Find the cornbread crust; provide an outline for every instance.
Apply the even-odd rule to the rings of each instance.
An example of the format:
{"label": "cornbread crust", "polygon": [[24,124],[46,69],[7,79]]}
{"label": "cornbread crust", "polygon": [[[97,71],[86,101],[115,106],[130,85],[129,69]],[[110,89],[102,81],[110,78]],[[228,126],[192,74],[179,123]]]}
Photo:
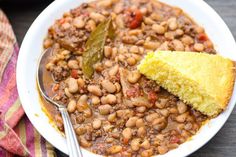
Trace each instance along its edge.
{"label": "cornbread crust", "polygon": [[212,55],[204,53],[182,52],[159,51],[155,53],[152,52],[148,54],[138,67],[139,71],[150,79],[154,79],[157,83],[170,92],[180,97],[180,99],[189,104],[194,108],[209,116],[214,116],[218,115],[221,111],[225,109],[229,101],[232,94],[234,84],[235,76],[235,66],[234,62],[228,59],[222,57],[218,55]]}

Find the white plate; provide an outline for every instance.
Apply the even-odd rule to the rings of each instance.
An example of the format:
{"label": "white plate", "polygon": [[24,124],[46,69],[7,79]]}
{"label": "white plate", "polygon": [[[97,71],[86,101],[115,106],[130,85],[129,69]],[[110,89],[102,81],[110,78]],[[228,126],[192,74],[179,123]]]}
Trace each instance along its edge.
{"label": "white plate", "polygon": [[[49,124],[49,121],[47,117],[41,109],[38,92],[36,86],[36,67],[38,59],[42,51],[42,42],[47,33],[48,28],[53,24],[55,20],[61,17],[63,13],[78,6],[87,0],[56,0],[40,14],[31,26],[25,37],[21,47],[17,64],[17,84],[18,90],[23,107],[30,120],[41,135],[53,145],[64,153],[68,154],[65,138]],[[213,42],[217,50],[221,55],[226,56],[236,61],[236,45],[233,37],[227,26],[215,11],[202,0],[163,0],[165,3],[180,7],[198,23],[204,27],[208,35]],[[178,157],[187,156],[201,147],[206,143],[217,133],[227,120],[234,107],[236,100],[236,89],[234,86],[234,92],[232,97],[226,110],[217,117],[211,120],[205,125],[200,130],[190,141],[186,142],[163,156],[168,157]],[[84,156],[97,156],[83,149]]]}

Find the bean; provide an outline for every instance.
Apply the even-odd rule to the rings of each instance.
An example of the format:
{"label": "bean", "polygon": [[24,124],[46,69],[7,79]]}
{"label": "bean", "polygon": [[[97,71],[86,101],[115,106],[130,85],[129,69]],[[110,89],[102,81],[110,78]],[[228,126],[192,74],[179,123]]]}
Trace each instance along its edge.
{"label": "bean", "polygon": [[125,128],[122,132],[122,136],[124,137],[124,141],[128,141],[127,142],[132,138],[132,129],[130,128]]}
{"label": "bean", "polygon": [[87,147],[89,147],[93,144],[89,142],[85,139],[85,137],[84,136],[80,136],[79,139],[79,141],[80,145],[86,148]]}
{"label": "bean", "polygon": [[[128,33],[129,35],[133,35],[137,36],[142,34],[142,30],[140,29],[132,29],[134,30],[130,30]],[[136,47],[139,48],[136,46],[131,46],[131,49],[133,47],[135,51],[138,51],[136,49]],[[135,52],[134,51],[134,53],[135,53]],[[136,52],[136,53],[137,53],[138,52]]]}
{"label": "bean", "polygon": [[114,84],[116,88],[116,92],[120,92],[121,88],[121,85],[117,82]]}
{"label": "bean", "polygon": [[169,112],[168,109],[161,109],[160,112],[164,117],[168,117],[169,116]]}
{"label": "bean", "polygon": [[132,53],[139,53],[139,48],[136,46],[131,46],[129,51]]}
{"label": "bean", "polygon": [[141,119],[137,119],[136,122],[136,127],[140,128],[141,127],[145,126],[143,119],[139,118]]}
{"label": "bean", "polygon": [[66,30],[70,28],[71,26],[71,24],[67,22],[66,22],[62,24],[61,27],[62,29]]}
{"label": "bean", "polygon": [[138,121],[138,117],[131,117],[131,119],[130,117],[126,123],[126,127],[134,127],[136,124],[137,119]]}
{"label": "bean", "polygon": [[153,155],[153,149],[147,149],[149,150],[145,150],[141,152],[141,157],[149,157]]}
{"label": "bean", "polygon": [[174,32],[165,32],[165,35],[164,33],[165,38],[169,40],[173,40],[175,37],[175,36]]}
{"label": "bean", "polygon": [[105,21],[106,17],[99,13],[91,12],[90,14],[90,18],[94,20],[94,21],[98,21],[102,22]]}
{"label": "bean", "polygon": [[113,83],[108,80],[103,80],[101,84],[102,86],[107,92],[112,93],[116,92],[116,87]]}
{"label": "bean", "polygon": [[84,95],[80,96],[79,100],[77,102],[77,110],[80,112],[82,112],[88,108],[87,99],[88,101],[88,96],[87,95]]}
{"label": "bean", "polygon": [[135,83],[140,79],[141,75],[138,71],[133,71],[129,73],[127,77],[127,80],[131,83]]}
{"label": "bean", "polygon": [[158,108],[163,109],[166,105],[168,103],[168,99],[162,98],[160,98],[159,101],[156,101],[155,106]]}
{"label": "bean", "polygon": [[178,101],[177,104],[177,108],[180,114],[181,114],[187,111],[187,105],[181,101]]}
{"label": "bean", "polygon": [[177,29],[175,32],[177,36],[182,36],[184,33],[185,32],[181,29]]}
{"label": "bean", "polygon": [[71,113],[75,111],[76,109],[76,102],[73,98],[73,100],[69,100],[71,101],[68,103],[67,109],[69,113]]}
{"label": "bean", "polygon": [[89,108],[88,108],[83,111],[84,117],[89,118],[92,116],[92,110]]}
{"label": "bean", "polygon": [[99,7],[102,7],[107,8],[111,6],[112,4],[112,0],[101,0],[99,1],[98,1],[96,5]]}
{"label": "bean", "polygon": [[142,127],[138,128],[138,129],[137,133],[138,137],[144,137],[146,135],[146,131],[145,127]]}
{"label": "bean", "polygon": [[111,56],[112,52],[112,48],[109,46],[104,46],[104,53],[105,57],[109,58]]}
{"label": "bean", "polygon": [[74,96],[70,93],[68,88],[65,88],[64,91],[66,96],[70,98]]}
{"label": "bean", "polygon": [[86,132],[86,128],[83,126],[79,126],[81,127],[77,127],[75,130],[76,134],[80,136],[81,135],[85,134]]}
{"label": "bean", "polygon": [[107,119],[108,119],[109,122],[115,122],[116,118],[116,112],[111,114],[110,114]]}
{"label": "bean", "polygon": [[89,20],[86,25],[87,29],[91,31],[94,31],[96,28],[96,24],[94,20]]}
{"label": "bean", "polygon": [[114,104],[118,101],[117,100],[116,96],[112,94],[108,94],[107,96],[103,96],[101,99],[101,103],[104,104]]}
{"label": "bean", "polygon": [[118,50],[116,47],[113,47],[112,50],[112,57],[113,59],[117,56]]}
{"label": "bean", "polygon": [[165,32],[165,28],[162,26],[157,24],[153,24],[152,26],[152,30],[158,34],[164,34]]}
{"label": "bean", "polygon": [[96,96],[92,96],[91,101],[91,102],[93,105],[97,105],[101,102],[100,101],[99,97]]}
{"label": "bean", "polygon": [[190,45],[194,43],[194,41],[190,36],[184,35],[186,36],[182,37],[181,41],[186,45]]}
{"label": "bean", "polygon": [[118,145],[115,145],[111,146],[111,147],[107,149],[107,153],[110,154],[115,154],[120,152],[121,150],[122,152],[122,146]]}
{"label": "bean", "polygon": [[87,88],[89,92],[97,96],[102,96],[102,92],[99,86],[97,85],[89,85]]}
{"label": "bean", "polygon": [[104,62],[104,66],[108,68],[112,67],[113,62],[111,60],[107,60]]}
{"label": "bean", "polygon": [[117,64],[111,68],[108,73],[109,73],[110,76],[115,76],[119,70],[119,65]]}
{"label": "bean", "polygon": [[204,49],[204,45],[200,43],[195,43],[194,46],[194,50],[199,51],[197,52],[202,52]]}
{"label": "bean", "polygon": [[150,142],[146,139],[142,142],[141,147],[143,147],[145,149],[149,149],[151,146]]}
{"label": "bean", "polygon": [[145,17],[144,19],[144,23],[148,25],[152,25],[155,24],[155,21],[148,17]]}
{"label": "bean", "polygon": [[68,63],[68,67],[71,69],[79,69],[79,65],[77,60],[69,60]]}
{"label": "bean", "polygon": [[107,105],[102,105],[98,107],[98,109],[101,115],[105,115],[109,114],[112,108],[110,105],[106,104]]}
{"label": "bean", "polygon": [[76,28],[83,28],[85,25],[85,23],[81,17],[76,17],[75,19],[74,17],[73,24]]}
{"label": "bean", "polygon": [[187,111],[186,113],[184,113],[176,117],[176,121],[182,123],[186,121],[188,115]]}
{"label": "bean", "polygon": [[152,114],[147,115],[145,118],[147,122],[151,122],[155,119],[159,117],[160,116],[156,113],[152,113]]}
{"label": "bean", "polygon": [[151,41],[146,41],[143,46],[145,46],[143,47],[147,49],[156,50],[160,45],[160,43],[156,41],[155,42]]}
{"label": "bean", "polygon": [[195,26],[194,29],[198,34],[201,33],[203,33],[204,32],[204,28],[200,26]]}
{"label": "bean", "polygon": [[174,48],[176,51],[184,51],[184,47],[185,48],[181,41],[180,40],[176,40],[176,39],[172,41]]}
{"label": "bean", "polygon": [[69,78],[67,82],[68,86],[68,91],[71,93],[76,93],[79,89],[77,82],[77,80],[73,78]]}
{"label": "bean", "polygon": [[136,63],[136,62],[135,58],[131,57],[130,56],[127,60],[127,63],[131,66],[135,65]]}
{"label": "bean", "polygon": [[133,44],[137,42],[138,41],[138,37],[134,36],[123,36],[122,38],[122,42],[126,44]]}
{"label": "bean", "polygon": [[178,26],[176,18],[172,18],[168,19],[168,21],[169,29],[173,31],[174,30],[176,30]]}
{"label": "bean", "polygon": [[114,7],[114,12],[117,14],[121,13],[123,10],[124,3],[120,2],[121,3],[117,3]]}
{"label": "bean", "polygon": [[130,144],[132,150],[134,151],[138,151],[140,147],[140,141],[142,141],[138,138],[136,138],[132,140]]}
{"label": "bean", "polygon": [[139,106],[141,107],[136,107],[136,111],[140,113],[142,113],[146,111],[146,107],[144,106]]}
{"label": "bean", "polygon": [[80,88],[84,88],[85,84],[85,82],[82,78],[78,78],[77,81],[77,83]]}
{"label": "bean", "polygon": [[161,154],[166,154],[164,153],[168,152],[168,147],[167,147],[163,145],[162,146],[158,146],[157,149],[160,155]]}
{"label": "bean", "polygon": [[92,124],[93,128],[95,129],[99,129],[101,127],[102,123],[103,122],[99,119],[94,119],[93,123]]}
{"label": "bean", "polygon": [[49,38],[46,38],[44,41],[43,45],[45,49],[46,49],[52,46],[53,42],[53,40]]}
{"label": "bean", "polygon": [[173,107],[169,109],[169,112],[173,114],[174,114],[178,113],[178,109],[177,111],[176,107]]}

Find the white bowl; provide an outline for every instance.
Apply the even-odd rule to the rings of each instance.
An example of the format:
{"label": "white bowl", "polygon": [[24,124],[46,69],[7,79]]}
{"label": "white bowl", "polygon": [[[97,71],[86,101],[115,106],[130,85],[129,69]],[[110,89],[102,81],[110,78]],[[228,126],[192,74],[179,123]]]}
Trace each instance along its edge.
{"label": "white bowl", "polygon": [[[17,86],[21,102],[26,113],[32,123],[42,136],[54,146],[68,155],[68,152],[65,138],[57,131],[51,125],[48,118],[41,109],[39,101],[39,96],[36,85],[36,67],[38,59],[42,51],[42,46],[43,40],[47,33],[48,28],[53,24],[55,20],[61,17],[63,13],[80,5],[82,2],[86,2],[86,0],[57,0],[47,7],[37,18],[31,26],[25,37],[21,47],[17,64]],[[231,59],[236,60],[236,52],[235,54],[236,46],[235,41],[231,33],[226,25],[216,12],[202,0],[161,0],[164,2],[171,5],[180,7],[200,25],[204,27],[209,37],[213,42],[218,53]],[[199,132],[188,141],[181,145],[176,149],[170,151],[162,156],[169,157],[180,157],[189,155],[201,147],[211,139],[220,129],[225,123],[233,109],[236,102],[236,87],[234,86],[233,94],[226,110],[217,117],[211,120],[201,128]],[[98,156],[83,149],[84,156]]]}

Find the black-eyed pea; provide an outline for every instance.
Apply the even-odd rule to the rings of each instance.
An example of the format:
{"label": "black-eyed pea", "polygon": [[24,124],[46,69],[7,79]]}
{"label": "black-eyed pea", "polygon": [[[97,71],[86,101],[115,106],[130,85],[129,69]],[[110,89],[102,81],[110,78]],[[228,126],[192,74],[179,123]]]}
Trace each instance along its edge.
{"label": "black-eyed pea", "polygon": [[141,107],[136,107],[136,111],[140,113],[142,113],[146,111],[146,107],[144,106],[139,106]]}
{"label": "black-eyed pea", "polygon": [[86,133],[86,129],[83,125],[78,127],[75,129],[76,134],[80,136],[81,135],[82,135]]}
{"label": "black-eyed pea", "polygon": [[174,48],[176,51],[183,51],[185,48],[181,41],[176,39],[172,41]]}
{"label": "black-eyed pea", "polygon": [[85,86],[85,82],[82,78],[78,78],[77,81],[79,87],[82,88]]}
{"label": "black-eyed pea", "polygon": [[137,133],[138,137],[144,137],[146,135],[146,131],[145,127],[140,127],[139,129],[138,127]]}
{"label": "black-eyed pea", "polygon": [[73,97],[74,96],[70,93],[68,88],[66,87],[64,90],[66,96],[69,98]]}
{"label": "black-eyed pea", "polygon": [[122,146],[118,145],[114,145],[110,147],[106,150],[108,154],[116,154],[122,151]]}
{"label": "black-eyed pea", "polygon": [[128,57],[130,58],[127,58],[127,63],[131,66],[135,65],[136,63],[136,59],[132,57]]}
{"label": "black-eyed pea", "polygon": [[93,105],[97,105],[101,102],[100,101],[99,97],[95,96],[92,96],[91,98],[91,102]]}
{"label": "black-eyed pea", "polygon": [[103,80],[101,83],[102,87],[109,93],[113,93],[116,92],[116,87],[113,83],[108,80]]}
{"label": "black-eyed pea", "polygon": [[161,154],[166,154],[164,153],[168,152],[168,147],[164,145],[160,146],[158,146],[157,149],[160,155]]}
{"label": "black-eyed pea", "polygon": [[80,113],[81,112],[85,111],[88,107],[87,101],[88,99],[87,95],[83,95],[81,96],[80,97],[78,101],[77,100],[77,104],[76,107],[77,105],[77,109]]}
{"label": "black-eyed pea", "polygon": [[115,122],[116,120],[116,112],[109,114],[107,118],[109,122]]}
{"label": "black-eyed pea", "polygon": [[81,18],[83,17],[76,17],[75,19],[74,17],[73,24],[76,28],[80,28],[79,29],[84,27],[85,25],[85,23],[83,19]]}
{"label": "black-eyed pea", "polygon": [[73,78],[69,78],[67,81],[68,87],[68,91],[71,93],[76,93],[79,89],[79,87],[77,83],[77,80]]}
{"label": "black-eyed pea", "polygon": [[79,139],[78,139],[81,146],[85,147],[86,148],[91,146],[92,144],[92,143],[86,140],[84,136],[79,136]]}
{"label": "black-eyed pea", "polygon": [[131,73],[130,71],[127,77],[127,79],[130,83],[134,83],[138,82],[139,78],[140,80],[141,74],[137,71],[132,71]]}
{"label": "black-eyed pea", "polygon": [[163,26],[157,24],[153,24],[152,26],[152,30],[158,34],[164,34],[166,30],[165,29]]}
{"label": "black-eyed pea", "polygon": [[148,25],[152,25],[155,24],[155,21],[148,17],[145,17],[144,19],[144,23]]}
{"label": "black-eyed pea", "polygon": [[132,117],[127,120],[129,121],[127,121],[125,126],[128,127],[132,127],[136,126],[136,122],[138,119],[138,117]]}
{"label": "black-eyed pea", "polygon": [[99,119],[94,119],[94,121],[92,123],[93,128],[95,129],[99,129],[101,127],[102,123],[103,122]]}
{"label": "black-eyed pea", "polygon": [[144,46],[143,44],[144,48],[152,50],[156,50],[160,45],[160,43],[156,41],[155,42],[153,41],[145,41]]}
{"label": "black-eyed pea", "polygon": [[43,43],[44,48],[46,49],[52,46],[53,42],[53,40],[49,38],[46,38]]}
{"label": "black-eyed pea", "polygon": [[109,73],[110,76],[115,76],[119,70],[119,65],[117,64],[111,68],[108,73]]}
{"label": "black-eyed pea", "polygon": [[168,109],[162,109],[158,112],[162,113],[160,114],[164,116],[164,117],[168,117],[169,116],[169,112]]}
{"label": "black-eyed pea", "polygon": [[157,118],[160,116],[156,113],[152,113],[152,114],[147,115],[145,118],[147,122],[152,122]]}
{"label": "black-eyed pea", "polygon": [[93,12],[90,13],[90,18],[94,20],[94,21],[98,21],[102,22],[105,21],[106,17],[103,15],[99,13]]}
{"label": "black-eyed pea", "polygon": [[106,105],[102,105],[98,107],[98,109],[101,115],[106,115],[110,113],[112,109],[112,106],[111,106],[107,104]]}
{"label": "black-eyed pea", "polygon": [[192,38],[189,36],[186,35],[182,37],[181,40],[183,44],[188,45],[195,43],[194,42],[193,38]]}
{"label": "black-eyed pea", "polygon": [[178,101],[177,104],[177,108],[179,113],[181,114],[187,111],[187,106],[184,102],[180,101]]}
{"label": "black-eyed pea", "polygon": [[84,117],[89,118],[92,116],[92,110],[89,108],[88,108],[84,110],[83,113]]}
{"label": "black-eyed pea", "polygon": [[188,114],[188,112],[186,112],[176,117],[175,120],[180,123],[182,123],[186,121]]}
{"label": "black-eyed pea", "polygon": [[202,52],[205,48],[203,44],[199,43],[195,43],[193,48],[195,48],[193,49],[199,52]]}
{"label": "black-eyed pea", "polygon": [[126,128],[122,131],[122,135],[124,139],[125,143],[127,143],[132,137],[132,129],[130,128]]}
{"label": "black-eyed pea", "polygon": [[91,31],[94,31],[96,28],[96,22],[93,20],[89,20],[87,23],[86,28]]}
{"label": "black-eyed pea", "polygon": [[145,150],[141,152],[141,157],[149,157],[153,155],[153,149],[147,149],[149,150]]}
{"label": "black-eyed pea", "polygon": [[172,29],[172,31],[177,29],[178,28],[177,19],[173,17],[173,18],[168,19],[168,26],[171,31]]}
{"label": "black-eyed pea", "polygon": [[87,88],[89,92],[97,96],[102,96],[102,91],[98,85],[89,85]]}
{"label": "black-eyed pea", "polygon": [[132,140],[130,144],[132,150],[134,151],[138,151],[140,149],[140,145],[141,139],[140,138],[136,138]]}
{"label": "black-eyed pea", "polygon": [[132,53],[139,53],[139,47],[134,45],[135,46],[131,46],[129,50],[131,54]]}
{"label": "black-eyed pea", "polygon": [[107,8],[111,6],[112,4],[112,0],[101,0],[97,2],[97,6],[103,8]]}
{"label": "black-eyed pea", "polygon": [[145,126],[144,121],[144,120],[140,118],[141,119],[137,119],[136,122],[136,127],[139,128]]}
{"label": "black-eyed pea", "polygon": [[109,46],[104,46],[104,56],[108,58],[111,56],[112,52],[112,48]]}
{"label": "black-eyed pea", "polygon": [[69,113],[73,113],[76,109],[76,102],[73,98],[72,101],[71,99],[67,106],[67,109]]}
{"label": "black-eyed pea", "polygon": [[142,142],[141,147],[143,147],[145,149],[149,149],[151,146],[150,142],[146,139]]}
{"label": "black-eyed pea", "polygon": [[175,32],[177,36],[182,36],[184,33],[185,32],[181,29],[177,29]]}
{"label": "black-eyed pea", "polygon": [[116,88],[116,92],[120,92],[121,88],[121,85],[117,82],[114,84]]}

